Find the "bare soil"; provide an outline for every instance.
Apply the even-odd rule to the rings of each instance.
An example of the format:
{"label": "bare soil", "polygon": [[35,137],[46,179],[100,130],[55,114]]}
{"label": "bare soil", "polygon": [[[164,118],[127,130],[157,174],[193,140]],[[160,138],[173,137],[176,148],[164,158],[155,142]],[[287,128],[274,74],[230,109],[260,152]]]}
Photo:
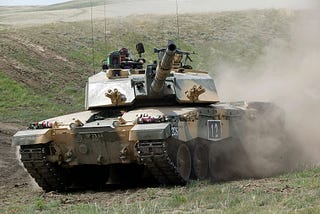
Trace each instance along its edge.
{"label": "bare soil", "polygon": [[29,192],[32,188],[32,184],[31,179],[28,174],[18,160],[16,154],[17,148],[12,146],[11,145],[12,134],[23,127],[13,124],[5,124],[0,122],[0,204],[8,205],[11,204],[11,198],[17,198],[21,193],[25,193]]}

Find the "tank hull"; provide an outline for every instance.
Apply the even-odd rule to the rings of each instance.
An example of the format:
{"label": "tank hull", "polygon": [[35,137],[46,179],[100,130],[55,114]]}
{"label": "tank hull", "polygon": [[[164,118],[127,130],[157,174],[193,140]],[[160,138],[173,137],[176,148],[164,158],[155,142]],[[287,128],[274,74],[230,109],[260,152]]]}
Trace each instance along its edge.
{"label": "tank hull", "polygon": [[[227,179],[246,175],[238,169],[250,167],[250,162],[243,147],[242,141],[247,133],[253,131],[249,124],[254,124],[256,120],[265,121],[261,112],[271,108],[279,110],[272,123],[282,126],[281,111],[269,103],[252,104],[244,102],[237,103],[221,103],[196,107],[165,107],[139,108],[128,111],[117,110],[120,116],[116,117],[100,116],[107,114],[103,111],[87,111],[46,120],[55,126],[50,127],[26,130],[16,133],[13,138],[13,145],[20,146],[21,160],[31,175],[45,191],[63,191],[78,187],[83,188],[101,186],[107,182],[136,184],[143,181],[143,177],[149,177],[157,183],[168,185],[183,185],[191,179],[212,179],[216,180]],[[270,111],[264,117],[271,117]],[[239,162],[241,166],[235,167]],[[227,167],[233,165],[232,169]],[[97,175],[92,177],[90,174]]]}

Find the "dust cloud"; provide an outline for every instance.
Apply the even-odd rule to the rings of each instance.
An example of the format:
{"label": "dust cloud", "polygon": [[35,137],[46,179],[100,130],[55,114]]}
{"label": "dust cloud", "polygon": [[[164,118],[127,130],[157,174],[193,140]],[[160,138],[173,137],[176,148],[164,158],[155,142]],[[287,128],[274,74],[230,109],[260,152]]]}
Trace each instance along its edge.
{"label": "dust cloud", "polygon": [[246,133],[244,147],[248,154],[253,164],[253,175],[262,176],[267,176],[286,171],[294,170],[298,167],[314,166],[320,164],[320,87],[319,83],[320,77],[320,17],[319,13],[320,9],[319,3],[315,9],[306,11],[294,12],[299,18],[292,24],[290,41],[274,41],[267,47],[263,56],[255,65],[252,70],[245,72],[226,66],[220,69],[218,77],[217,85],[221,100],[233,101],[237,100],[260,101],[272,102],[284,110],[285,127],[286,131],[279,132],[278,122],[275,116],[266,115],[266,120],[271,120],[267,127],[263,126],[255,125],[255,129],[262,127],[260,131],[267,131],[269,134],[262,137],[251,132]]}

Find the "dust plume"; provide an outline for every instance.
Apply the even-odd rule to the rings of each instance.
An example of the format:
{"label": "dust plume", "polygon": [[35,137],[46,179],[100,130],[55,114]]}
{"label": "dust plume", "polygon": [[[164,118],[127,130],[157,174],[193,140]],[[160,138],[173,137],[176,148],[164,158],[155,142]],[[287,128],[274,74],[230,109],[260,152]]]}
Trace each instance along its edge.
{"label": "dust plume", "polygon": [[274,41],[266,48],[265,53],[257,63],[253,67],[252,71],[242,72],[232,68],[225,67],[220,69],[217,84],[221,100],[233,101],[237,100],[260,101],[273,102],[284,110],[285,120],[286,136],[275,137],[279,129],[275,128],[274,124],[276,124],[274,117],[267,116],[266,118],[272,118],[268,127],[263,127],[264,130],[268,130],[268,137],[262,138],[249,133],[245,136],[248,142],[243,145],[251,160],[255,171],[254,175],[267,176],[277,173],[292,170],[299,166],[316,165],[320,165],[320,87],[319,83],[320,77],[320,16],[319,14],[320,8],[318,3],[316,9],[305,11],[298,11],[292,12],[298,17],[292,26],[290,41]]}

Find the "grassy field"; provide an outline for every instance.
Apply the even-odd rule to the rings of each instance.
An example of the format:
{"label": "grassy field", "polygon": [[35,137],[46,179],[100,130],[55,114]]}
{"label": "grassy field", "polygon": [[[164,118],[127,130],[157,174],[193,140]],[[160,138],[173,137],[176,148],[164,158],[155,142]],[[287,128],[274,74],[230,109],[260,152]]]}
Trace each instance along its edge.
{"label": "grassy field", "polygon": [[[267,179],[232,181],[234,182],[212,183],[196,181],[191,183],[184,187],[160,188],[135,189],[100,192],[96,193],[88,192],[84,193],[82,192],[65,195],[61,194],[51,193],[44,195],[40,194],[27,199],[28,203],[22,203],[20,198],[15,198],[16,202],[9,206],[1,206],[0,212],[9,213],[101,213],[213,213],[319,213],[320,209],[320,170],[316,168],[300,172],[288,174],[277,177]],[[86,198],[80,197],[86,194]]]}

